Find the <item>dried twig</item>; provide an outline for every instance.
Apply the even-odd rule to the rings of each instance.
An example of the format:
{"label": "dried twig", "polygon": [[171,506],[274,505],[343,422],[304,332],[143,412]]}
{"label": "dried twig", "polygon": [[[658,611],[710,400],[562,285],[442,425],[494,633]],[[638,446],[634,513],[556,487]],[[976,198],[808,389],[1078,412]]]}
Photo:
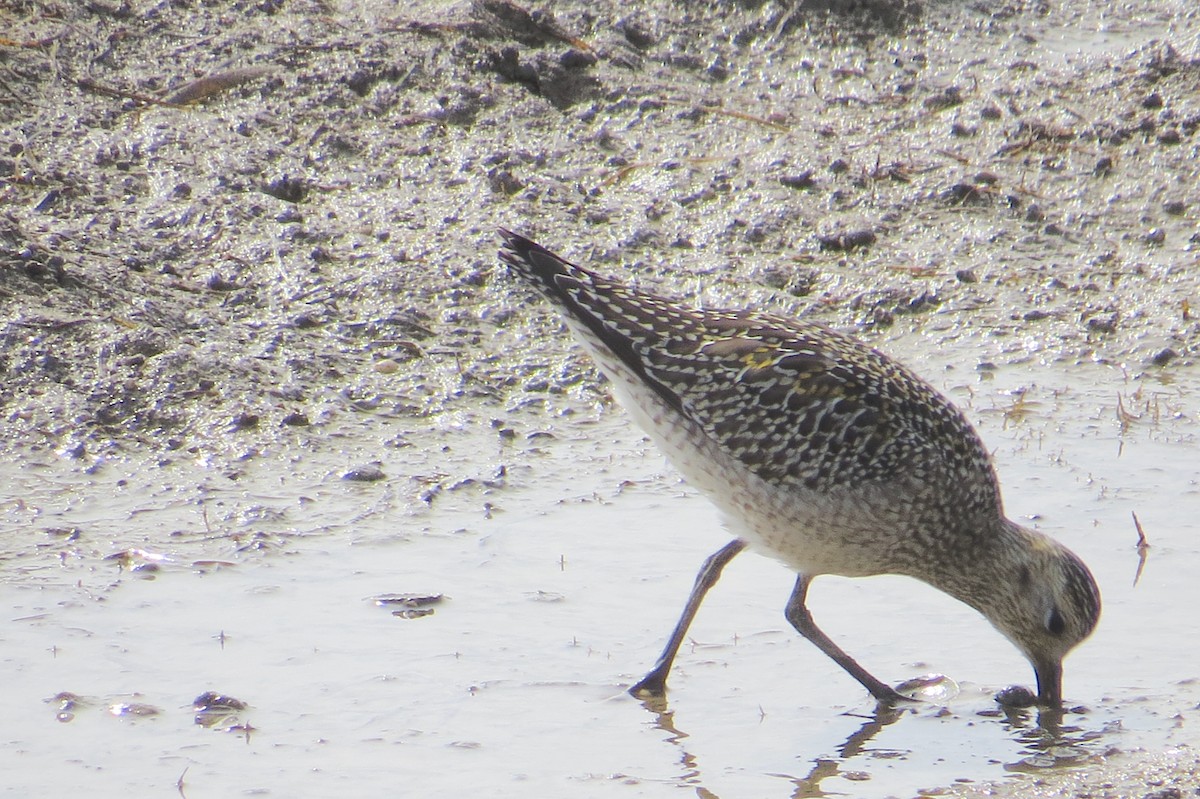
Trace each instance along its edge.
{"label": "dried twig", "polygon": [[35,40],[15,40],[5,37],[0,37],[0,46],[28,49],[46,47],[64,35],[65,31],[50,36]]}
{"label": "dried twig", "polygon": [[[604,187],[619,182],[636,170],[660,166],[661,162],[644,161],[625,164],[604,175],[600,185]],[[685,163],[696,166],[726,160],[722,157],[692,157],[684,159]]]}
{"label": "dried twig", "polygon": [[1139,560],[1133,583],[1134,588],[1137,585],[1143,572],[1147,560],[1150,547],[1146,534],[1135,512],[1130,512],[1138,534],[1138,539],[1136,547],[1139,556]]}
{"label": "dried twig", "polygon": [[104,85],[87,78],[78,78],[76,83],[80,88],[106,96],[130,99],[144,103],[182,109],[182,105],[163,100],[141,93]]}
{"label": "dried twig", "polygon": [[727,109],[719,106],[697,106],[691,101],[673,99],[664,97],[660,100],[665,104],[680,106],[695,106],[700,113],[709,113],[747,121],[784,131],[789,130],[789,126],[781,121],[782,117],[774,114],[768,117],[759,116],[740,111]]}
{"label": "dried twig", "polygon": [[956,161],[963,165],[970,165],[970,159],[964,156],[957,154],[945,149],[936,149],[935,152],[946,157]]}
{"label": "dried twig", "polygon": [[223,91],[234,88],[269,73],[266,67],[249,67],[211,74],[188,83],[166,97],[164,103],[181,106],[198,102]]}
{"label": "dried twig", "polygon": [[477,12],[484,12],[505,27],[520,33],[528,33],[537,34],[545,38],[562,41],[582,50],[591,52],[593,48],[587,43],[564,28],[549,14],[542,12],[531,12],[519,5],[508,0],[476,0],[474,6]]}
{"label": "dried twig", "polygon": [[1127,410],[1125,407],[1122,395],[1118,391],[1117,402],[1117,415],[1120,431],[1122,434],[1128,431],[1134,421],[1138,421],[1141,417]]}
{"label": "dried twig", "polygon": [[198,102],[218,93],[235,87],[268,73],[268,69],[264,67],[251,67],[216,73],[189,82],[166,97],[161,99],[142,93],[102,84],[88,78],[80,78],[75,81],[80,88],[106,96],[130,99],[143,103],[179,109]]}

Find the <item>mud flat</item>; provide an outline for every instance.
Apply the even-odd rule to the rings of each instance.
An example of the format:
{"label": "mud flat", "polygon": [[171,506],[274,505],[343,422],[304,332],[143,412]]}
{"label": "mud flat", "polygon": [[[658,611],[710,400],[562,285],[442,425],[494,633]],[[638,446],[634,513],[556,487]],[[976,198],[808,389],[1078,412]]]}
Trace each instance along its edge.
{"label": "mud flat", "polygon": [[[11,661],[28,719],[15,749],[46,754],[15,762],[36,786],[30,765],[71,757],[63,729],[103,730],[99,721],[50,723],[45,701],[76,678],[91,685],[91,707],[117,705],[179,669],[182,704],[208,689],[205,666],[238,680],[232,666],[157,661],[148,653],[215,639],[223,622],[184,610],[223,579],[234,611],[307,608],[334,629],[373,592],[443,592],[478,624],[494,592],[528,581],[531,600],[493,622],[495,662],[509,670],[492,711],[471,718],[497,734],[477,739],[454,725],[459,700],[415,693],[398,707],[434,708],[423,722],[428,738],[353,703],[330,702],[322,712],[351,709],[349,739],[408,743],[428,757],[412,764],[430,790],[453,771],[464,788],[519,763],[533,785],[618,792],[633,763],[662,795],[702,787],[761,793],[790,759],[841,762],[831,779],[860,795],[899,795],[969,779],[1002,795],[1145,796],[1195,787],[1192,622],[1174,618],[1179,581],[1199,555],[1190,528],[1199,476],[1195,464],[1200,299],[1200,12],[1191,3],[566,3],[527,10],[498,0],[473,3],[0,1],[0,498],[4,590],[24,621]],[[496,226],[515,228],[572,258],[695,303],[808,315],[853,332],[911,364],[965,407],[995,448],[1008,504],[1084,551],[1102,578],[1108,614],[1097,637],[1068,664],[1068,693],[1097,698],[1065,753],[1031,739],[1032,720],[971,722],[981,736],[952,748],[939,728],[973,718],[996,681],[1024,679],[1019,657],[979,673],[976,619],[943,657],[979,681],[944,725],[931,712],[876,733],[874,754],[846,754],[856,728],[774,751],[785,706],[863,713],[853,692],[811,683],[768,696],[732,684],[778,685],[780,664],[804,657],[771,605],[754,621],[712,611],[721,636],[762,642],[694,662],[677,695],[696,749],[722,765],[698,777],[660,764],[622,736],[631,709],[609,702],[599,713],[613,753],[602,767],[573,751],[559,771],[540,769],[497,723],[546,687],[496,653],[517,619],[588,607],[559,577],[528,569],[581,525],[609,531],[604,514],[683,514],[704,538],[670,524],[645,538],[646,572],[579,541],[578,563],[626,576],[620,596],[642,594],[663,615],[635,628],[571,618],[571,630],[601,630],[576,669],[581,692],[556,683],[548,692],[574,714],[619,694],[651,655],[694,567],[722,536],[700,500],[681,488],[613,408],[603,383],[551,315],[496,267]],[[405,652],[429,685],[441,678],[465,695],[486,668],[447,675],[414,653],[436,651],[450,663],[469,628],[437,628],[448,612],[407,620]],[[146,784],[169,786],[182,768],[232,789],[185,754],[192,729],[135,719],[132,752],[153,752],[161,767]],[[702,694],[767,703],[758,749],[721,748],[720,727],[738,730],[738,702],[704,722]],[[288,682],[272,670],[309,645],[299,628],[257,652],[263,673],[299,691],[309,677],[336,693],[336,667]],[[287,789],[280,775],[311,757],[301,712],[264,711],[255,724],[295,733],[296,761],[281,762],[262,782]],[[928,643],[864,643],[856,651],[917,674],[920,665],[896,653],[939,651],[945,630],[930,629]],[[146,676],[130,688],[100,669],[109,649],[93,649],[122,629],[140,654],[117,672]],[[1133,509],[1147,525],[1153,547],[1145,576],[1130,587]],[[562,741],[563,713],[531,716],[530,742]],[[768,564],[730,584],[749,607],[784,601],[754,593]],[[310,606],[298,586],[327,577],[330,605]],[[372,568],[412,563],[405,586],[382,579]],[[111,751],[55,776],[68,788]],[[246,680],[244,697],[261,708],[269,684]],[[874,589],[840,588],[842,604],[868,601]],[[367,747],[330,763],[375,766]],[[460,764],[464,752],[491,753],[477,771]],[[192,628],[146,609],[165,606],[185,615]],[[395,699],[364,675],[372,703]],[[915,764],[897,773],[884,748]]]}

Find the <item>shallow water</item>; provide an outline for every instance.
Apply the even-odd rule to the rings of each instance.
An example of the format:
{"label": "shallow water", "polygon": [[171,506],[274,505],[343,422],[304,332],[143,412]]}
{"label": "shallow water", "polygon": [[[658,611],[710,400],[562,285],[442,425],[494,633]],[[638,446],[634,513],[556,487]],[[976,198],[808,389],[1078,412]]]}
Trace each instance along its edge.
{"label": "shallow water", "polygon": [[[1200,620],[1188,611],[1200,598],[1193,572],[1200,544],[1191,533],[1198,497],[1196,374],[1180,368],[1170,382],[1133,378],[1112,365],[1032,363],[979,376],[963,352],[950,372],[918,352],[905,357],[966,408],[995,452],[1009,513],[1062,539],[1089,562],[1104,590],[1105,614],[1096,634],[1066,661],[1067,714],[1057,734],[1039,728],[1035,714],[998,714],[993,691],[1033,677],[1023,658],[971,610],[906,579],[818,580],[810,600],[818,622],[877,675],[893,683],[929,672],[948,673],[963,689],[947,706],[919,705],[880,719],[864,691],[791,630],[781,614],[794,577],[767,558],[741,555],[710,596],[678,661],[666,707],[647,707],[623,692],[652,663],[704,557],[726,541],[707,502],[686,488],[618,412],[560,418],[532,408],[510,414],[516,438],[502,445],[491,427],[473,420],[415,436],[416,447],[394,450],[370,443],[388,426],[382,419],[345,432],[342,451],[286,451],[249,461],[235,480],[196,462],[80,464],[47,452],[43,463],[4,464],[7,495],[0,507],[0,590],[10,617],[0,636],[7,692],[0,764],[8,793],[49,795],[79,787],[98,797],[182,790],[188,798],[237,795],[457,796],[483,789],[491,795],[664,796],[904,796],[957,781],[982,781],[1091,761],[1111,751],[1200,742],[1193,730],[1200,690],[1193,651]],[[247,702],[249,707],[215,729],[196,725],[189,703],[209,689]],[[430,616],[401,619],[369,598],[394,591],[445,595]],[[345,469],[376,457],[390,480],[365,484],[339,479]],[[1139,583],[1133,511],[1152,544]],[[419,495],[442,474],[477,474],[473,482],[451,481],[427,503]],[[134,702],[158,710],[153,716],[112,711]],[[50,700],[63,691],[80,697],[74,708]],[[152,555],[104,559],[134,547]]]}

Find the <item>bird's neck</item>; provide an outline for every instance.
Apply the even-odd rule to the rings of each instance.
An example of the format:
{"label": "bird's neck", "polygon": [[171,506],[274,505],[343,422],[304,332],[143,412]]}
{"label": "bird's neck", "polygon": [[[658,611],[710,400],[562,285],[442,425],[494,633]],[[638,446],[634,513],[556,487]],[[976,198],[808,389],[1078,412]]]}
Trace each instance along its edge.
{"label": "bird's neck", "polygon": [[1024,528],[1001,515],[983,519],[962,521],[965,529],[955,538],[965,544],[951,552],[939,552],[931,561],[932,574],[919,576],[965,604],[990,617],[988,600],[1000,594],[1006,582],[1011,581],[1020,568],[1020,561],[1031,547],[1048,540],[1043,534]]}

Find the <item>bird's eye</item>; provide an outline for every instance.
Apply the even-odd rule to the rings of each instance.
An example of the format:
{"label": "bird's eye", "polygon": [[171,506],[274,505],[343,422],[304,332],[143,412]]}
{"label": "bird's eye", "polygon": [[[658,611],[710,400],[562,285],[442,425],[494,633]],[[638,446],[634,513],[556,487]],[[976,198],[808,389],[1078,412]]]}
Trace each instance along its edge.
{"label": "bird's eye", "polygon": [[1052,607],[1045,620],[1045,626],[1047,631],[1054,635],[1061,635],[1065,630],[1066,624],[1065,620],[1057,607]]}

